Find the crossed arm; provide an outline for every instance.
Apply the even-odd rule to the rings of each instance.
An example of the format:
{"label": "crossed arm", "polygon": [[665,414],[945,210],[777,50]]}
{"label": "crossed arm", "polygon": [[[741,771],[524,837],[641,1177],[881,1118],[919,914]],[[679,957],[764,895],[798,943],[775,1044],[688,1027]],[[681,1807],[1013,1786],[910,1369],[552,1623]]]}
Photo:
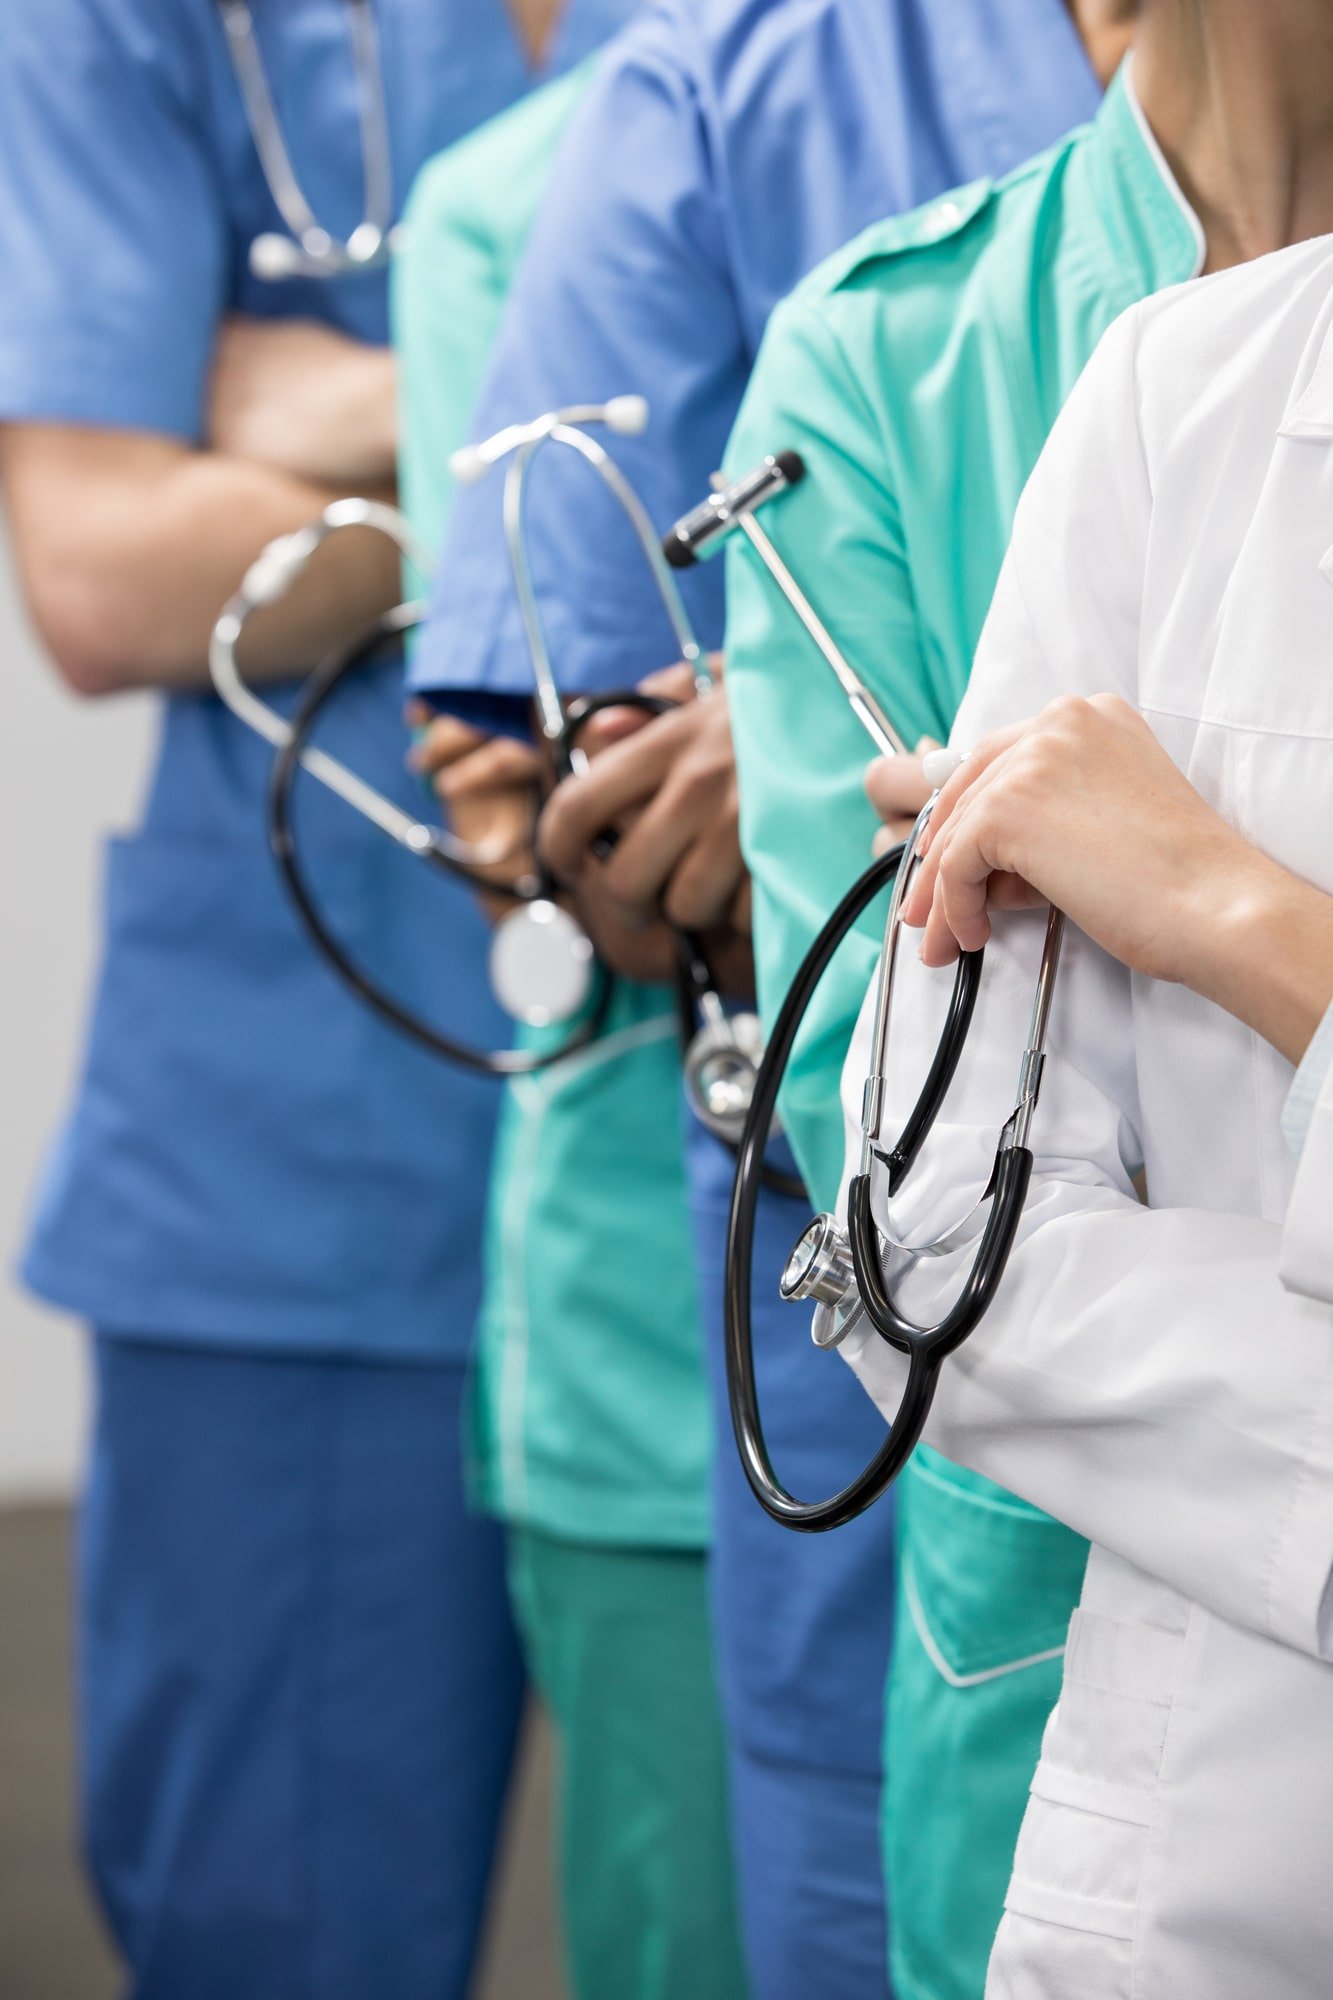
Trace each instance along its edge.
{"label": "crossed arm", "polygon": [[[390,354],[314,324],[235,320],[224,326],[216,350],[205,448],[146,433],[26,422],[0,429],[0,473],[20,574],[34,621],[69,686],[90,697],[141,684],[186,689],[205,685],[208,638],[216,615],[266,541],[310,522],[333,499],[349,492],[388,492],[394,483],[394,368]],[[379,537],[348,535],[320,554],[285,602],[256,617],[244,664],[251,675],[276,677],[305,669],[361,621],[368,623],[398,597],[397,560]]]}

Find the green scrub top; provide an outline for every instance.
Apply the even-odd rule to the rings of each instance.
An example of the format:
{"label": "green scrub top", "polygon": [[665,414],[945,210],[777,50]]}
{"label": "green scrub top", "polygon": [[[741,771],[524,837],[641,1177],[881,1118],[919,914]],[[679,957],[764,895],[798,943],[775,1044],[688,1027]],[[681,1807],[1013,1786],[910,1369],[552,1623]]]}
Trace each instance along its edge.
{"label": "green scrub top", "polygon": [[454,486],[448,466],[450,454],[465,441],[514,271],[534,221],[556,146],[595,73],[597,58],[592,57],[525,98],[431,160],[419,173],[408,199],[391,272],[390,302],[393,344],[398,358],[400,430],[399,474],[400,502],[423,546],[435,552],[441,545]]}
{"label": "green scrub top", "polygon": [[[1200,269],[1203,236],[1153,140],[1122,71],[1094,122],[999,183],[978,182],[910,216],[875,226],[813,274],[773,318],[727,457],[733,476],[779,449],[800,451],[808,477],[765,510],[765,525],[838,641],[910,743],[927,731],[943,741],[964,689],[1022,489],[1063,401],[1109,322],[1135,301]],[[1043,1724],[1057,1696],[1064,1634],[1080,1588],[1086,1548],[1072,1533],[986,1481],[922,1449],[900,1487],[899,1637],[891,1670],[886,1735],[885,1854],[894,1919],[893,1976],[898,2000],[979,2000]],[[815,931],[866,864],[877,823],[862,789],[871,746],[826,666],[744,541],[734,537],[728,556],[728,687],[740,777],[743,843],[752,872],[760,1006],[770,1022]],[[782,1114],[818,1204],[832,1206],[844,1166],[839,1073],[882,940],[882,907],[843,950],[809,1014],[790,1069]]]}
{"label": "green scrub top", "polygon": [[[576,1541],[648,1548],[700,1548],[708,1542],[711,1426],[703,1368],[700,1308],[687,1200],[681,1119],[679,1022],[671,993],[620,982],[602,1034],[580,1055],[505,1087],[491,1181],[473,1406],[473,1481],[480,1503],[513,1523]],[[509,285],[531,228],[558,144],[595,71],[596,58],[498,117],[430,163],[413,190],[392,295],[400,370],[402,501],[426,546],[438,549],[452,495],[448,455],[465,438]],[[625,1228],[625,1162],[634,1164],[633,1230]],[[498,491],[483,486],[466,504],[499,506]]]}

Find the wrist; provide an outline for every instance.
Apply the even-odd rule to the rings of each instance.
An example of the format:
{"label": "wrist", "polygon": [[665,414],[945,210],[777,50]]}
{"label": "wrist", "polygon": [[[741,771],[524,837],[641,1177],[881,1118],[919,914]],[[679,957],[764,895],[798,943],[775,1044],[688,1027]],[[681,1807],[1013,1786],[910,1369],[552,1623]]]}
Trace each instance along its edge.
{"label": "wrist", "polygon": [[398,435],[397,412],[397,374],[394,354],[388,347],[367,347],[348,356],[338,427],[340,434],[336,444],[342,478],[351,485],[382,488],[392,486],[396,480]]}
{"label": "wrist", "polygon": [[1214,870],[1209,877],[1216,891],[1211,914],[1204,910],[1194,922],[1190,962],[1182,981],[1245,1023],[1294,1064],[1298,1064],[1333,997],[1333,900],[1247,845],[1223,878]]}

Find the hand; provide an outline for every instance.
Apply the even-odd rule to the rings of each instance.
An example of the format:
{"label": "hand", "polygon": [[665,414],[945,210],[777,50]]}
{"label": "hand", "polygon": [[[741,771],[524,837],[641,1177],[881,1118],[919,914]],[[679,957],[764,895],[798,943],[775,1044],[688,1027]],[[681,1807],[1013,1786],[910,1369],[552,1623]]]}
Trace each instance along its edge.
{"label": "hand", "polygon": [[1333,900],[1253,847],[1208,806],[1163,751],[1140,715],[1117,697],[1057,700],[1033,721],[986,738],[946,784],[922,845],[924,860],[904,906],[904,921],[925,928],[922,958],[935,967],[987,942],[987,907],[1013,909],[1050,901],[1115,958],[1141,974],[1186,985],[1251,1027],[1292,1063],[1299,1062],[1333,997]]}
{"label": "hand", "polygon": [[[748,929],[748,877],[740,850],[738,793],[726,701],[720,687],[708,700],[682,699],[679,707],[634,727],[628,711],[608,711],[599,741],[590,727],[584,745],[595,759],[590,770],[559,785],[543,811],[539,835],[541,852],[554,873],[624,926],[648,927],[663,917],[679,928],[703,931],[721,927]],[[645,691],[683,696],[693,686],[685,670],[676,667],[643,683]],[[598,835],[612,826],[620,833],[614,852],[602,860],[592,850]]]}
{"label": "hand", "polygon": [[232,315],[222,326],[214,354],[207,441],[212,449],[226,456],[249,460],[340,491],[382,491],[393,487],[396,473],[396,379],[391,350],[369,345],[313,321],[274,321]]}
{"label": "hand", "polygon": [[920,739],[913,755],[882,756],[872,761],[865,772],[865,788],[871,804],[885,824],[874,840],[873,851],[878,856],[909,837],[918,816],[930,795],[931,788],[923,775],[922,762],[925,752],[940,747],[933,738],[926,736]]}
{"label": "hand", "polygon": [[484,880],[504,884],[531,870],[534,804],[541,775],[541,759],[533,746],[505,736],[489,737],[452,716],[436,715],[423,703],[411,702],[405,719],[417,734],[408,758],[409,766],[429,781],[455,834],[474,845],[498,848],[507,858],[493,868],[480,871]]}

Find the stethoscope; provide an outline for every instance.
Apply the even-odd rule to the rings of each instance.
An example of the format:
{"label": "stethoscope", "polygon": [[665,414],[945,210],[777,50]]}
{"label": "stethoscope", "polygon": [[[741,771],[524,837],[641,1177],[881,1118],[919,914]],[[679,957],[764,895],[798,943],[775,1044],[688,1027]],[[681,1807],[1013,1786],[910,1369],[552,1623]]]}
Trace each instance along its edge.
{"label": "stethoscope", "polygon": [[[208,653],[213,688],[234,715],[276,750],[267,803],[270,844],[298,914],[314,944],[343,980],[376,1012],[433,1054],[475,1072],[502,1077],[533,1074],[587,1046],[602,1026],[610,999],[609,980],[599,975],[592,947],[580,925],[547,894],[540,878],[528,873],[511,882],[496,880],[493,872],[516,859],[511,843],[468,844],[443,826],[421,822],[309,739],[321,715],[343,683],[419,624],[424,611],[420,602],[404,603],[377,621],[370,635],[335,651],[304,684],[290,720],[257,695],[241,676],[236,653],[251,618],[289,593],[326,540],[351,528],[370,530],[388,537],[406,563],[424,578],[429,566],[401,512],[383,503],[354,498],[335,501],[310,526],[272,541],[253,562],[215,624]],[[496,928],[491,947],[490,976],[497,998],[514,1019],[539,1029],[578,1017],[566,1037],[552,1048],[483,1050],[450,1035],[383,988],[347,951],[324,918],[301,860],[292,820],[296,773],[304,769],[408,854],[443,873],[512,900],[517,908]]]}
{"label": "stethoscope", "polygon": [[265,232],[250,245],[249,262],[254,277],[270,282],[294,277],[327,278],[379,269],[387,263],[394,245],[392,165],[380,43],[371,0],[345,0],[357,85],[364,188],[364,218],[345,240],[321,226],[304,193],[288,151],[261,54],[248,0],[218,0],[226,39],[249,126],[270,192],[289,233]]}
{"label": "stethoscope", "polygon": [[[963,1052],[977,1000],[984,952],[964,953],[959,960],[944,1027],[916,1104],[898,1135],[884,1132],[892,1007],[904,902],[919,863],[919,846],[945,781],[960,760],[954,752],[939,752],[926,772],[936,786],[906,842],[876,859],[838,905],[807,952],[779,1011],[762,1060],[739,1149],[729,1228],[726,1274],[726,1350],[733,1427],[748,1483],[769,1515],[792,1529],[809,1532],[837,1527],[862,1512],[897,1479],[921,1438],[944,1362],[974,1330],[994,1300],[1019,1229],[1033,1164],[1027,1141],[1040,1093],[1049,1018],[1063,937],[1064,917],[1050,910],[1015,1105],[1001,1129],[990,1178],[968,1216],[940,1237],[914,1244],[893,1235],[890,1207],[936,1121]],[[885,1441],[867,1468],[836,1494],[816,1502],[797,1500],[778,1479],[766,1444],[756,1384],[751,1307],[753,1245],[764,1145],[792,1049],[817,987],[843,940],[887,887],[893,886],[878,969],[857,1173],[849,1185],[845,1219],[821,1213],[801,1233],[778,1286],[784,1300],[814,1303],[814,1343],[833,1349],[864,1321],[909,1360],[907,1384]],[[879,753],[900,754],[906,748],[874,696],[848,662],[752,512],[804,478],[806,468],[797,453],[782,453],[728,487],[717,480],[713,495],[671,530],[665,552],[681,568],[736,527],[744,533],[830,667]],[[949,1254],[971,1242],[986,1211],[967,1276],[949,1310],[934,1324],[916,1322],[900,1304],[898,1280],[922,1258]]]}
{"label": "stethoscope", "polygon": [[[624,513],[648,567],[683,661],[691,669],[696,699],[711,700],[717,684],[647,510],[627,474],[583,426],[596,421],[622,435],[640,434],[648,424],[649,406],[641,396],[621,396],[601,405],[580,405],[546,413],[531,423],[510,426],[454,454],[450,468],[460,483],[475,484],[495,465],[507,459],[503,504],[505,536],[533,675],[537,727],[558,780],[578,775],[588,767],[578,739],[593,716],[607,709],[628,707],[656,717],[676,704],[636,689],[623,689],[567,702],[558,687],[531,570],[526,522],[529,481],[539,451],[551,445],[573,450],[594,470]],[[716,988],[701,941],[691,932],[676,929],[684,1029],[683,1077],[687,1102],[703,1126],[732,1148],[740,1143],[764,1045],[758,1016],[750,1009],[728,1012]],[[800,1182],[770,1164],[762,1168],[765,1184],[796,1192]],[[614,848],[615,835],[607,830],[593,845],[602,859]]]}
{"label": "stethoscope", "polygon": [[[370,637],[334,653],[304,685],[290,720],[259,697],[241,677],[236,653],[250,618],[288,593],[326,540],[351,527],[383,533],[423,579],[429,566],[402,514],[383,503],[348,498],[334,503],[311,526],[269,543],[251,566],[214,627],[208,657],[214,688],[229,709],[277,752],[269,786],[269,841],[300,919],[318,950],[364,1002],[430,1052],[473,1071],[502,1077],[538,1073],[589,1045],[605,1021],[613,985],[581,923],[556,899],[556,886],[541,868],[503,882],[493,872],[515,858],[512,847],[468,845],[444,828],[419,821],[309,740],[319,717],[344,681],[420,622],[421,605],[407,602],[378,621]],[[301,861],[293,823],[293,791],[303,768],[414,857],[515,904],[492,934],[489,971],[495,996],[514,1020],[538,1029],[574,1022],[565,1039],[548,1050],[478,1050],[445,1033],[387,990],[345,949],[324,917]],[[700,698],[714,694],[713,678],[644,505],[623,471],[583,426],[597,422],[622,435],[641,432],[649,419],[645,400],[631,396],[546,413],[455,454],[450,466],[462,483],[473,483],[507,457],[503,524],[532,665],[538,730],[558,777],[586,768],[578,738],[594,714],[615,706],[660,715],[674,704],[632,688],[566,702],[556,682],[532,578],[526,527],[527,484],[537,452],[548,444],[573,449],[592,466],[625,511],[650,567]],[[739,1144],[763,1049],[758,1019],[753,1013],[728,1014],[713,983],[701,945],[689,933],[679,933],[687,1099],[700,1121],[732,1148]],[[788,1193],[799,1192],[799,1181],[766,1163],[763,1181]],[[615,836],[601,835],[598,851],[609,852]]]}

